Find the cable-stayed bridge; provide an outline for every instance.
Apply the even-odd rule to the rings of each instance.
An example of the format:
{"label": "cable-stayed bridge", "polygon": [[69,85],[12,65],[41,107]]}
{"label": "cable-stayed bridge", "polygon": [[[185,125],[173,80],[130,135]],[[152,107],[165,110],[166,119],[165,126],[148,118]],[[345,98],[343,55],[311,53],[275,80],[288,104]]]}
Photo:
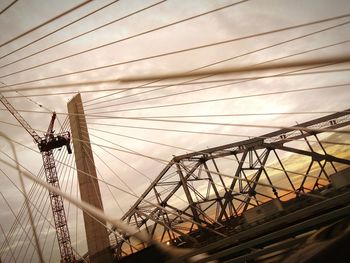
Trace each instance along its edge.
{"label": "cable-stayed bridge", "polygon": [[[349,215],[349,209],[346,205],[350,197],[348,192],[350,160],[341,156],[346,153],[347,143],[340,155],[334,154],[327,145],[333,145],[331,141],[321,141],[319,137],[326,131],[342,135],[348,132],[342,128],[349,126],[350,115],[347,110],[250,139],[173,157],[147,189],[127,212],[120,218],[127,224],[133,226],[157,242],[181,248],[192,248],[191,257],[197,253],[211,252],[214,259],[228,259],[237,255],[236,248],[238,236],[248,244],[255,235],[270,235],[277,232],[277,236],[271,240],[277,242],[275,250],[267,249],[266,254],[281,250],[280,240],[293,238],[305,232],[307,236],[320,228],[331,224]],[[110,243],[106,245],[113,254],[114,260],[132,260],[133,254],[137,255],[150,249],[149,244],[141,242],[133,237],[133,233],[127,233],[112,225],[109,230]],[[89,137],[75,138],[72,130],[73,142],[84,147],[89,144]],[[85,184],[92,177],[91,166],[87,172],[83,172],[79,177]],[[80,124],[85,118],[84,114],[70,112],[73,119],[78,118]],[[304,172],[287,169],[298,161]],[[278,235],[278,230],[282,227],[297,228]],[[315,221],[313,225],[299,226],[301,220]],[[259,243],[252,242],[255,246],[271,241],[267,238]],[[84,189],[89,192],[93,191],[94,187],[99,187],[98,183],[93,187]],[[152,253],[162,255],[165,251],[159,250]],[[87,162],[93,162],[93,157],[85,157]],[[74,148],[77,152],[86,150],[80,150],[75,144]],[[300,244],[305,241],[304,237],[299,239]],[[262,248],[259,255],[265,255]],[[244,257],[250,257],[254,250]],[[262,225],[267,225],[266,229],[261,229]],[[253,228],[257,228],[256,232],[251,233]],[[101,197],[90,197],[90,202],[95,198]],[[294,246],[299,243],[293,241]]]}
{"label": "cable-stayed bridge", "polygon": [[93,1],[50,3],[37,0],[15,1],[0,3],[0,90],[1,94],[0,123],[0,258],[1,262],[264,262],[299,262],[340,261],[347,256],[349,208],[349,67],[349,4],[346,0],[301,2],[297,4],[253,1]]}

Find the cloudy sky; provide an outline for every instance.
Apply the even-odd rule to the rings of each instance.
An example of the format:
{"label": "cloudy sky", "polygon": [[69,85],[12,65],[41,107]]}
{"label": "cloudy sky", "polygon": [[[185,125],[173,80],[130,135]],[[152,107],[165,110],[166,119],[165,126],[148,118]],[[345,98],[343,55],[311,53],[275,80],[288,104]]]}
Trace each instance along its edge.
{"label": "cloudy sky", "polygon": [[[192,84],[193,78],[157,81],[142,88],[135,88],[150,83],[146,81],[127,83],[115,81],[108,83],[104,82],[125,77],[186,72],[200,68],[217,69],[266,63],[273,60],[278,63],[349,56],[350,47],[350,2],[346,0],[270,0],[232,1],[196,0],[192,1],[176,0],[163,1],[139,0],[94,0],[21,37],[17,37],[80,4],[80,0],[45,1],[41,0],[20,0],[0,15],[0,79],[3,93],[33,128],[38,130],[40,135],[46,130],[53,110],[58,113],[57,132],[67,116],[67,103],[77,91],[82,93],[91,140],[95,144],[109,145],[108,150],[93,145],[99,177],[127,191],[133,190],[139,196],[150,182],[164,167],[164,163],[122,152],[116,149],[125,149],[163,160],[170,160],[172,156],[236,141],[264,134],[275,129],[247,128],[225,125],[211,125],[158,121],[130,120],[130,117],[149,117],[166,120],[162,117],[175,116],[170,120],[212,122],[226,124],[253,124],[277,126],[289,126],[333,112],[348,109],[350,96],[349,87],[350,81],[348,71],[334,71],[349,68],[346,63],[304,71],[297,69],[284,69],[209,77],[197,80],[208,83]],[[21,165],[34,174],[38,174],[42,162],[32,138],[18,124],[11,114],[0,104],[0,131],[17,143],[16,150]],[[105,185],[101,185],[106,212],[119,218],[136,200],[120,191],[109,192]],[[18,212],[23,201],[21,195],[5,174],[18,184],[17,174],[1,163],[1,192],[14,211]],[[0,222],[6,233],[15,219],[4,199],[0,197]],[[77,195],[74,172],[62,166],[62,170],[67,176],[62,183],[67,192]],[[74,244],[83,239],[80,229],[75,226],[75,211],[71,207],[70,226]],[[9,143],[1,138],[0,143],[1,159],[10,160],[3,152],[12,155]],[[60,28],[108,4],[109,6],[64,28]],[[1,11],[13,1],[2,0],[0,6]],[[83,240],[77,250],[83,254],[85,247]],[[332,71],[325,73],[301,74],[312,71]],[[204,15],[198,15],[226,6],[220,10]],[[74,85],[85,82],[98,82],[94,84]],[[74,163],[71,159],[63,159],[64,163]],[[122,209],[117,208],[113,194]],[[4,236],[0,232],[0,241],[4,243]],[[320,23],[311,23],[325,19],[330,20]],[[26,181],[29,190],[31,183]],[[319,89],[297,91],[311,88]]]}

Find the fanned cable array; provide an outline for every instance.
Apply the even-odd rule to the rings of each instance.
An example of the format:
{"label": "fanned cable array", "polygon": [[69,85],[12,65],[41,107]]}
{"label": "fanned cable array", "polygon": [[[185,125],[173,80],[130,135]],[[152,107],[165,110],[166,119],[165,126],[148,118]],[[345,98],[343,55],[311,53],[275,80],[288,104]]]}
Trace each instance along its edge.
{"label": "fanned cable array", "polygon": [[[5,186],[0,192],[0,209],[7,212],[0,217],[0,262],[67,262],[77,261],[92,262],[85,234],[84,219],[92,220],[108,232],[111,251],[116,260],[155,245],[164,253],[161,243],[178,247],[206,247],[210,242],[223,253],[202,249],[213,254],[212,259],[224,259],[235,252],[225,250],[218,240],[225,239],[235,245],[232,235],[244,236],[244,227],[255,227],[254,222],[248,226],[240,223],[258,208],[275,201],[290,205],[296,199],[315,206],[333,198],[329,191],[333,175],[349,168],[349,88],[350,12],[345,5],[342,11],[323,1],[318,4],[332,9],[326,14],[320,11],[277,23],[275,11],[282,9],[293,17],[298,11],[287,4],[278,7],[268,0],[265,8],[255,1],[157,1],[92,1],[43,6],[37,15],[39,19],[2,37],[0,41],[0,90],[2,99],[10,101],[19,118],[31,124],[24,127],[40,142],[51,135],[69,132],[70,139],[80,143],[89,163],[95,163],[99,189],[90,189],[95,193],[101,191],[104,214],[96,213],[85,206],[80,195],[78,175],[87,180],[95,180],[93,171],[82,171],[77,168],[74,149],[71,141],[61,144],[52,151],[56,166],[57,178],[61,190],[74,200],[63,200],[59,194],[47,190],[37,181],[29,183],[24,192],[19,185],[15,166],[29,177],[45,178],[45,167],[37,168],[42,156],[24,130],[8,113],[8,107],[0,109],[1,135],[4,148],[0,148],[0,183]],[[69,119],[83,117],[68,113],[66,104],[77,92],[81,95],[87,127],[81,130],[86,140],[72,136]],[[10,27],[16,24],[14,12],[28,8],[22,1],[11,1],[0,7],[0,21],[6,21]],[[45,130],[54,110],[60,122],[56,132]],[[57,219],[57,213],[52,213],[52,205],[66,214],[66,223]],[[62,259],[67,242],[72,258]],[[8,150],[11,144],[15,145],[19,161]],[[25,204],[27,198],[34,222],[33,226]],[[23,21],[28,21],[33,14],[23,12]],[[46,168],[52,167],[52,158],[46,157]],[[55,230],[63,227],[68,231],[56,235]],[[303,3],[304,10],[313,10],[310,5]],[[124,230],[127,225],[138,230]],[[73,150],[69,155],[63,146]]]}

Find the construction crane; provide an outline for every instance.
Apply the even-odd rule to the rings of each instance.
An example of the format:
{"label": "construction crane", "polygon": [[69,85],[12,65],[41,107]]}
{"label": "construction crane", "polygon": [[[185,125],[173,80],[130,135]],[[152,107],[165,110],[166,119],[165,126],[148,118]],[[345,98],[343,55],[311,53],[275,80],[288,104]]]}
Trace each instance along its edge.
{"label": "construction crane", "polygon": [[[68,153],[71,154],[72,152],[70,145],[70,133],[66,132],[55,134],[53,128],[57,113],[53,112],[51,120],[46,133],[44,137],[40,137],[37,133],[26,121],[9,102],[0,92],[0,100],[2,103],[32,137],[37,145],[42,155],[43,163],[47,182],[56,188],[60,188],[53,152],[53,149],[59,148],[66,146]],[[49,192],[50,199],[57,237],[60,251],[61,261],[62,263],[75,262],[75,256],[72,249],[69,231],[63,203],[62,197],[52,192]]]}

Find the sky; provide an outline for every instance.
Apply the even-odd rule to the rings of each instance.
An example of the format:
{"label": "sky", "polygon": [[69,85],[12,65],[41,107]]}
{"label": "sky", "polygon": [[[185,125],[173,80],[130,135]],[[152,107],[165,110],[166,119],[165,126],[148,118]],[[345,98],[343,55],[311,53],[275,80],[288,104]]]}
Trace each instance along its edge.
{"label": "sky", "polygon": [[[67,103],[77,92],[81,92],[84,105],[98,173],[106,181],[128,191],[132,190],[138,195],[142,194],[150,180],[154,179],[163,168],[164,163],[110,149],[103,150],[96,144],[125,149],[164,160],[170,160],[173,156],[237,141],[267,133],[276,129],[249,128],[225,125],[206,125],[109,118],[114,117],[139,117],[190,116],[170,118],[176,120],[239,124],[253,124],[279,126],[289,126],[349,108],[349,75],[346,70],[326,73],[265,77],[293,71],[289,69],[206,77],[200,81],[214,81],[226,79],[249,78],[253,79],[239,83],[214,87],[236,81],[181,85],[175,85],[161,89],[155,85],[173,84],[188,81],[192,79],[164,80],[148,85],[154,88],[132,89],[119,93],[117,88],[123,89],[144,85],[148,82],[125,83],[119,82],[80,85],[54,86],[64,84],[117,79],[125,77],[186,72],[225,60],[205,69],[220,69],[258,64],[288,56],[276,62],[289,62],[349,55],[350,16],[325,22],[253,37],[258,34],[343,15],[350,14],[350,2],[345,0],[295,0],[251,0],[171,26],[167,25],[238,1],[191,0],[171,0],[159,3],[149,0],[120,0],[98,12],[18,51],[13,51],[113,1],[95,0],[8,44],[4,43],[76,6],[82,2],[77,0],[48,1],[40,0],[20,0],[0,15],[0,77],[2,93],[41,136],[47,128],[53,111],[57,112],[56,132],[67,115]],[[38,173],[42,164],[41,157],[31,137],[18,124],[11,114],[0,105],[0,131],[12,140],[21,144],[16,144],[16,151],[20,164],[34,174]],[[0,190],[14,211],[18,212],[23,201],[20,193],[5,175],[10,176],[18,185],[18,174],[1,163]],[[111,194],[105,185],[101,185],[105,211],[119,218],[136,200],[116,190]],[[82,229],[76,223],[76,209],[71,207],[69,219],[73,242],[82,254],[86,251]],[[0,222],[6,233],[14,221],[14,217],[1,196],[0,201]],[[75,173],[63,166],[59,170],[68,175],[61,183],[67,192],[77,195]],[[70,41],[68,39],[154,4],[150,8]],[[190,51],[146,59],[140,59],[224,41],[228,42]],[[12,156],[8,141],[0,138],[0,150]],[[330,70],[347,68],[347,62],[340,65],[319,68],[313,70]],[[13,1],[0,0],[0,11]],[[217,117],[190,117],[201,115],[224,115],[236,116]],[[327,86],[333,87],[303,91],[296,90]],[[161,26],[165,28],[144,34],[142,33]],[[163,129],[189,131],[193,133],[168,131]],[[1,159],[10,160],[4,154],[0,153]],[[282,93],[267,95],[255,95],[274,92]],[[259,113],[267,115],[238,115]],[[4,236],[0,232],[0,239],[3,244]],[[117,208],[113,194],[121,208]],[[40,53],[27,58],[23,58],[40,51]],[[26,181],[28,190],[32,182]],[[73,163],[72,159],[61,161]],[[52,238],[55,234],[48,228]],[[58,257],[56,250],[52,258]],[[313,33],[331,27],[323,32]],[[90,70],[98,67],[105,67],[97,70]]]}

